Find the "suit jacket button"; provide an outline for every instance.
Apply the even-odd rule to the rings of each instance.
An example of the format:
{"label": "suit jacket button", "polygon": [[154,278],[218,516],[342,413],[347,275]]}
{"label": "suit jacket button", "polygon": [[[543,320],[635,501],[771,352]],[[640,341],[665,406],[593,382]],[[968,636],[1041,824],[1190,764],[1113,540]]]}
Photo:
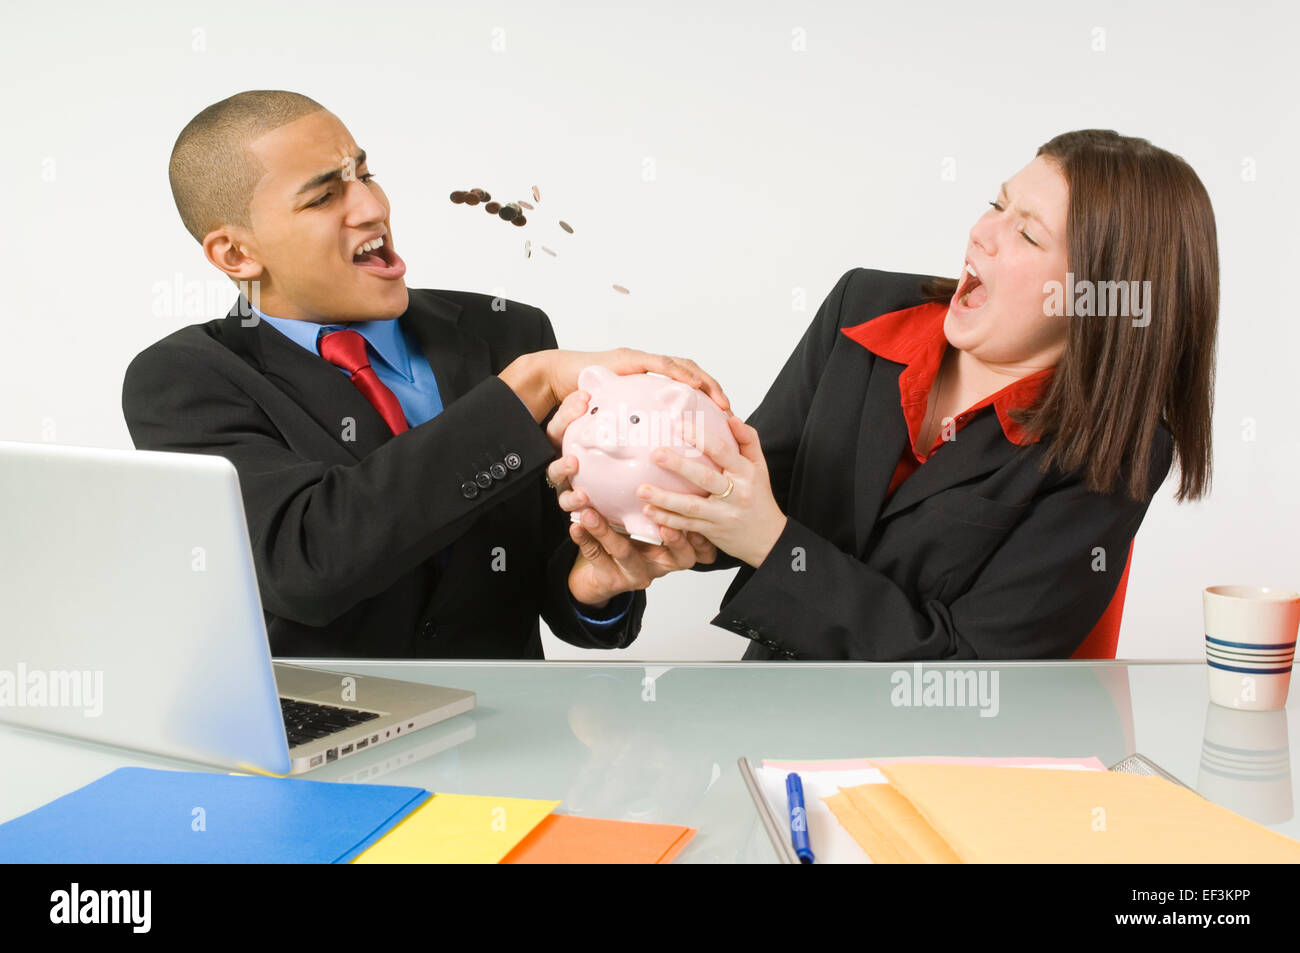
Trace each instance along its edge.
{"label": "suit jacket button", "polygon": [[511,470],[518,470],[522,465],[522,460],[519,454],[515,452],[509,452],[504,457],[504,462],[507,468]]}
{"label": "suit jacket button", "polygon": [[436,628],[433,622],[429,621],[424,623],[421,628],[420,633],[421,637],[425,640],[431,640],[435,638],[437,634]]}
{"label": "suit jacket button", "polygon": [[481,471],[476,474],[475,481],[480,488],[487,489],[492,485],[492,476],[486,471]]}
{"label": "suit jacket button", "polygon": [[506,476],[508,471],[503,462],[496,462],[491,465],[489,469],[490,475],[496,480],[503,480]]}
{"label": "suit jacket button", "polygon": [[467,481],[461,484],[461,491],[463,496],[468,499],[473,499],[479,494],[479,487],[473,482]]}

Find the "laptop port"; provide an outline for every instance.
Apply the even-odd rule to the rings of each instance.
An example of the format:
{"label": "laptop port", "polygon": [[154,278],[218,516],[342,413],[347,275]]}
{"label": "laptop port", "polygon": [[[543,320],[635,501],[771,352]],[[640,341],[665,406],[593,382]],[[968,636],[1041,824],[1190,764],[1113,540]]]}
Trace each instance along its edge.
{"label": "laptop port", "polygon": [[379,744],[379,735],[375,734],[370,739],[372,744]]}
{"label": "laptop port", "polygon": [[369,742],[370,743],[368,739],[362,739],[356,743],[356,749],[359,750],[368,746]]}
{"label": "laptop port", "polygon": [[309,763],[309,767],[313,768],[318,766],[322,763],[324,759],[324,755],[318,755],[311,758]]}
{"label": "laptop port", "polygon": [[340,749],[340,755],[346,755],[352,753],[354,745],[350,744]]}
{"label": "laptop port", "polygon": [[326,756],[326,762],[332,762],[338,760],[338,751],[337,747],[327,749]]}

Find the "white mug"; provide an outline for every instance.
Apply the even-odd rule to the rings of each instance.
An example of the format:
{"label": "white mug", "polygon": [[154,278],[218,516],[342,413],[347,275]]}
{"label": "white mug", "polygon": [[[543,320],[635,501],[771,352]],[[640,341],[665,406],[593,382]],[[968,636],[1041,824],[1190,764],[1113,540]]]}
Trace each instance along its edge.
{"label": "white mug", "polygon": [[1203,595],[1204,617],[1210,700],[1223,707],[1256,711],[1275,710],[1285,707],[1300,620],[1300,593],[1269,587],[1238,585],[1222,585],[1205,588]]}

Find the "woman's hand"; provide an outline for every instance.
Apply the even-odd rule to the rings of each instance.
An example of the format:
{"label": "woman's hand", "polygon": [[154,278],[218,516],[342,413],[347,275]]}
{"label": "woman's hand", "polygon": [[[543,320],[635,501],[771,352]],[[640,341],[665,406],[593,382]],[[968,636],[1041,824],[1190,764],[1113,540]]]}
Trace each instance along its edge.
{"label": "woman's hand", "polygon": [[653,451],[652,460],[711,494],[707,497],[671,492],[645,484],[636,491],[639,498],[647,502],[644,513],[661,525],[703,536],[721,550],[756,568],[765,560],[788,522],[774,498],[757,431],[734,416],[727,418],[739,450],[733,450],[717,436],[704,430],[682,434],[683,441],[703,453],[724,472],[718,473],[703,463],[663,447]]}

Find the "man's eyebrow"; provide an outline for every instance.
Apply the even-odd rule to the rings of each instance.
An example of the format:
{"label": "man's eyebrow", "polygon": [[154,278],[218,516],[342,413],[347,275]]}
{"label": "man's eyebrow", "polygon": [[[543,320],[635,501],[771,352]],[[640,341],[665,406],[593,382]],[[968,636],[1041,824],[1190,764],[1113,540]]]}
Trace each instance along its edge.
{"label": "man's eyebrow", "polygon": [[[300,187],[295,196],[299,196],[342,177],[339,169],[335,168],[319,174],[315,176]],[[354,166],[358,167],[366,162],[366,154],[364,150],[359,150],[358,154],[353,159]]]}
{"label": "man's eyebrow", "polygon": [[[1030,210],[1021,208],[1020,215],[1023,217],[1030,217],[1036,220],[1051,237],[1055,237],[1051,230],[1043,219],[1036,213]],[[1011,198],[1007,189],[1007,182],[1001,183],[1001,191],[1009,199]]]}

